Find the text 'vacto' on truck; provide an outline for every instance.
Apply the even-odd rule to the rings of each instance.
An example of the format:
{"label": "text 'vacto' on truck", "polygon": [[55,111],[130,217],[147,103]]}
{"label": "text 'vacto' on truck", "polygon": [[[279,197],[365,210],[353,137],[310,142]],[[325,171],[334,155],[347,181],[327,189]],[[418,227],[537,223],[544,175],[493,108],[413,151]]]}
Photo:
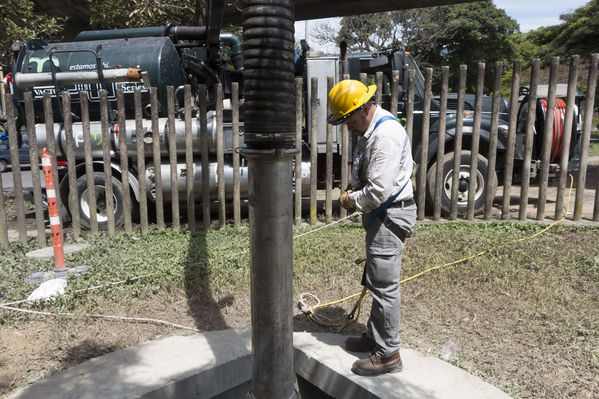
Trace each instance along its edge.
{"label": "text 'vacto' on truck", "polygon": [[[160,27],[81,32],[72,42],[48,44],[36,38],[15,46],[13,71],[15,103],[18,110],[17,127],[25,129],[24,92],[32,91],[38,147],[46,147],[47,139],[42,100],[44,92],[51,92],[62,204],[68,207],[68,171],[66,167],[66,139],[60,93],[70,92],[77,195],[83,227],[89,227],[90,223],[84,155],[82,114],[79,105],[80,91],[86,91],[89,104],[90,132],[99,228],[106,228],[106,210],[102,207],[104,191],[101,112],[99,90],[106,89],[115,220],[117,227],[123,223],[123,190],[129,190],[135,200],[139,201],[139,180],[146,179],[148,200],[154,200],[157,173],[153,158],[153,131],[150,87],[156,87],[159,138],[160,142],[162,187],[165,203],[171,200],[169,153],[169,136],[175,135],[177,154],[177,186],[182,199],[186,189],[184,85],[191,85],[191,103],[194,168],[193,172],[195,199],[202,198],[200,150],[203,134],[208,136],[210,191],[211,199],[217,196],[216,132],[217,128],[217,83],[222,84],[224,146],[226,191],[229,199],[232,191],[232,155],[234,151],[232,133],[231,88],[233,81],[239,84],[239,145],[243,147],[243,45],[239,37],[231,33],[220,33],[217,51],[210,50],[206,27],[166,26]],[[390,109],[392,71],[399,70],[397,118],[405,124],[408,93],[408,70],[415,70],[412,150],[415,161],[420,165],[425,95],[425,80],[412,55],[404,50],[392,50],[376,53],[349,54],[344,65],[337,56],[313,57],[304,44],[296,49],[296,75],[304,78],[304,115],[302,178],[303,193],[308,193],[310,169],[310,98],[318,95],[317,170],[318,182],[324,181],[325,165],[327,97],[326,78],[331,75],[337,83],[341,70],[355,80],[364,72],[372,79],[376,72],[383,72],[382,106]],[[553,132],[543,132],[547,101],[547,86],[539,85],[531,164],[525,165],[525,132],[529,95],[526,87],[520,88],[513,176],[516,183],[523,168],[530,168],[533,179],[540,165],[542,141],[551,140],[551,174],[559,173],[559,158],[562,151],[569,151],[569,169],[577,169],[581,138],[579,109],[576,105],[570,149],[561,147],[565,113],[565,86],[558,84]],[[447,106],[442,181],[442,211],[448,214],[451,201],[455,129],[459,118],[463,124],[463,137],[458,187],[458,213],[466,213],[470,178],[470,149],[474,119],[475,95],[465,94],[463,115],[457,115],[457,94],[449,93]],[[491,97],[483,96],[477,173],[475,177],[475,213],[482,213],[487,190],[494,192],[504,179],[504,159],[507,147],[510,105],[508,100],[500,100],[496,167],[489,180],[487,171],[491,132]],[[430,111],[428,146],[426,199],[429,204],[433,201],[440,103],[438,96],[429,96]],[[136,113],[133,96],[136,89],[141,92],[145,170],[137,170]],[[130,159],[129,188],[120,183],[119,138],[123,133],[127,139],[127,154]],[[340,178],[341,130],[335,126],[333,136],[334,178]],[[119,128],[116,101],[117,88],[125,93],[126,133]],[[175,124],[168,122],[167,89],[175,87]],[[247,166],[243,159],[240,168],[242,198],[247,195]],[[200,105],[206,104],[206,130],[201,129]],[[310,79],[319,77],[318,93],[311,93]],[[139,71],[140,79],[124,78],[128,69]],[[206,85],[206,98],[200,98],[198,87]],[[578,105],[583,96],[577,88],[576,99]],[[89,80],[86,74],[93,71],[97,79]]]}

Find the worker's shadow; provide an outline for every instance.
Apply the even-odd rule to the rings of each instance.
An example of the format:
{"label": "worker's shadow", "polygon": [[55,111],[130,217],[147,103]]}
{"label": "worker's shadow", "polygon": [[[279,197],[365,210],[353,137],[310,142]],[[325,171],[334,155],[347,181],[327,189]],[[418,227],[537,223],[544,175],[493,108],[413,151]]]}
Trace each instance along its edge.
{"label": "worker's shadow", "polygon": [[211,275],[211,268],[208,253],[206,234],[203,232],[195,232],[190,234],[186,263],[184,269],[184,282],[188,305],[188,311],[194,320],[196,328],[201,331],[222,330],[229,328],[221,312],[222,308],[232,304],[233,297],[227,297],[220,300],[216,300],[213,295],[210,285]]}

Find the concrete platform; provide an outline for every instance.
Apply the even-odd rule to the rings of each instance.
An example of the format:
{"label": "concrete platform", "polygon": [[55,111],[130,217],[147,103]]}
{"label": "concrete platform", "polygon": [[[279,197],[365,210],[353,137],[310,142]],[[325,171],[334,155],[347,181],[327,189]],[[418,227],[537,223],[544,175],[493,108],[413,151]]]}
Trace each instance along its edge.
{"label": "concrete platform", "polygon": [[[251,388],[251,349],[250,334],[248,330],[226,330],[181,337],[171,337],[158,341],[152,341],[101,356],[60,372],[10,395],[8,399],[164,398],[246,398]],[[421,355],[407,348],[401,352],[404,360],[404,371],[397,374],[389,374],[376,377],[360,377],[351,372],[351,365],[358,358],[355,354],[345,351],[340,345],[346,337],[338,335],[322,333],[294,333],[296,373],[321,391],[335,398],[398,398],[465,399],[470,398],[503,399],[510,398],[498,389],[471,375],[437,358]],[[303,398],[312,399],[317,396],[304,394]]]}

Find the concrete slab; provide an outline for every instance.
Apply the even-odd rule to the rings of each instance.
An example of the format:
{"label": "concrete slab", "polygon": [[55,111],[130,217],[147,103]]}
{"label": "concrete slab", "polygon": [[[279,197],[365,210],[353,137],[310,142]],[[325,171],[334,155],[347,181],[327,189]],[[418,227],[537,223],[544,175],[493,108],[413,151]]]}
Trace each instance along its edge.
{"label": "concrete slab", "polygon": [[[53,246],[41,248],[27,253],[26,252],[26,256],[32,258],[44,261],[54,258]],[[75,243],[73,244],[67,244],[63,246],[64,254],[65,256],[74,253],[79,252],[91,246],[87,243]]]}
{"label": "concrete slab", "polygon": [[186,336],[172,336],[159,341],[152,341],[101,356],[62,371],[50,377],[18,391],[7,398],[13,399],[55,399],[140,398],[152,399],[165,398],[211,398],[237,386],[245,383],[251,379],[251,345],[249,331],[226,330]]}
{"label": "concrete slab", "polygon": [[[205,333],[182,337],[178,336],[145,343],[96,358],[60,372],[46,379],[13,393],[8,399],[49,399],[124,398],[245,398],[251,387],[251,351],[250,332],[246,330],[225,330]],[[398,374],[390,374],[374,377],[362,377],[351,373],[351,366],[358,356],[343,349],[341,345],[345,337],[340,335],[321,333],[294,333],[295,357],[295,367],[297,374],[334,398],[386,398],[429,398],[433,399],[460,398],[507,399],[507,395],[476,377],[437,358],[424,356],[407,349],[401,351],[404,362],[404,371]]]}
{"label": "concrete slab", "polygon": [[326,333],[295,333],[294,337],[296,373],[312,383],[332,397],[340,399],[356,398],[365,399],[369,398],[402,399],[420,398],[439,399],[509,399],[508,395],[477,377],[438,358],[422,355],[411,349],[401,349],[401,355],[404,367],[402,373],[380,375],[375,377],[367,377],[359,376],[351,372],[352,363],[365,355],[346,351],[342,346],[345,336]]}

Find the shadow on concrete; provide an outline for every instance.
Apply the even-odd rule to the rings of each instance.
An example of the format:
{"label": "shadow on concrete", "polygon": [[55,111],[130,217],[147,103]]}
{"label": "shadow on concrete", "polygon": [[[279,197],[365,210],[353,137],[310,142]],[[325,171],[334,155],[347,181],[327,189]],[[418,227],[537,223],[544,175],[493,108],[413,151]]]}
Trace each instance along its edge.
{"label": "shadow on concrete", "polygon": [[59,368],[63,369],[80,364],[90,359],[101,356],[107,353],[113,352],[119,349],[118,347],[111,345],[103,345],[92,339],[86,339],[74,346],[72,346],[66,349],[65,353],[60,360],[61,367]]}

